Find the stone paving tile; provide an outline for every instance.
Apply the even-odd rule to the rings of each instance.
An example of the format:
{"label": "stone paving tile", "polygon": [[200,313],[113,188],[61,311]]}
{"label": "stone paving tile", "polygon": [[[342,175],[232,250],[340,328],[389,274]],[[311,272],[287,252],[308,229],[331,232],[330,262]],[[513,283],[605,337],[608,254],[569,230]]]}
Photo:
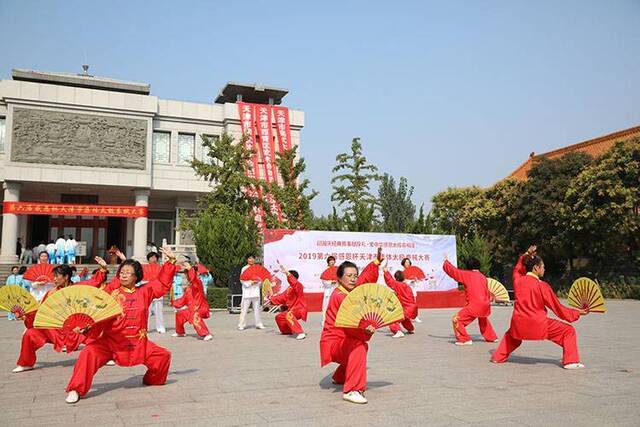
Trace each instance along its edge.
{"label": "stone paving tile", "polygon": [[[216,311],[208,321],[215,340],[204,342],[192,335],[181,339],[171,337],[173,317],[168,309],[165,315],[169,328],[169,334],[150,333],[150,339],[172,351],[172,363],[168,383],[161,387],[145,387],[141,385],[145,367],[105,367],[99,371],[89,394],[76,405],[64,404],[64,389],[79,353],[55,354],[49,346],[39,350],[37,370],[11,375],[18,354],[22,324],[0,318],[0,389],[3,404],[0,425],[181,425],[277,425],[281,426],[458,425],[640,425],[640,301],[608,301],[609,311],[606,315],[589,315],[575,324],[578,333],[580,354],[588,369],[571,372],[560,369],[561,349],[550,342],[525,342],[508,363],[500,365],[489,364],[489,357],[498,344],[483,342],[474,323],[468,328],[475,341],[473,346],[462,348],[452,345],[450,321],[454,309],[422,310],[416,335],[393,340],[387,331],[379,331],[371,342],[368,360],[368,405],[356,406],[342,401],[341,388],[330,383],[330,376],[336,365],[319,368],[320,314],[312,313],[306,325],[308,339],[301,341],[277,335],[272,315],[264,314],[267,330],[235,330],[238,316]],[[511,307],[494,307],[491,320],[499,334],[508,329]]]}

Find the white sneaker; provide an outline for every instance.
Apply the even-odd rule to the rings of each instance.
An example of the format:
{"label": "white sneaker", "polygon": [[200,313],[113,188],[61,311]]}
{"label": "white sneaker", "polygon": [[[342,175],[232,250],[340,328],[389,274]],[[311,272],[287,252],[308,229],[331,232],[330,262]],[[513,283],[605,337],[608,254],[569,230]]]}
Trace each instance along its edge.
{"label": "white sneaker", "polygon": [[246,329],[245,328],[244,326],[238,326],[238,330],[242,331]]}
{"label": "white sneaker", "polygon": [[405,335],[402,331],[398,331],[391,337],[394,338],[401,338],[405,336]]}
{"label": "white sneaker", "polygon": [[585,365],[581,363],[572,363],[563,366],[564,369],[571,370],[581,369],[585,368]]}
{"label": "white sneaker", "polygon": [[462,346],[469,346],[473,344],[473,343],[470,339],[469,341],[463,342],[456,341],[455,344],[455,345]]}
{"label": "white sneaker", "polygon": [[297,335],[296,339],[298,340],[302,340],[306,338],[306,333],[301,333]]}
{"label": "white sneaker", "polygon": [[18,366],[12,370],[12,373],[19,373],[21,372],[33,370],[35,368],[32,366]]}
{"label": "white sneaker", "polygon": [[259,325],[258,326],[257,324],[256,329],[260,329],[261,330],[265,329],[265,326],[262,324]]}
{"label": "white sneaker", "polygon": [[79,400],[79,396],[77,392],[73,390],[69,392],[65,400],[66,403],[71,404],[77,403]]}
{"label": "white sneaker", "polygon": [[351,392],[344,394],[343,395],[343,400],[350,401],[348,402],[359,404],[365,404],[368,402],[366,398],[358,391],[351,391]]}
{"label": "white sneaker", "polygon": [[110,360],[105,364],[108,366],[115,366],[116,364],[114,360]]}
{"label": "white sneaker", "polygon": [[208,341],[213,339],[213,336],[210,334],[209,334],[203,338],[204,341]]}
{"label": "white sneaker", "polygon": [[173,332],[172,337],[184,337],[187,335],[183,334],[174,333]]}
{"label": "white sneaker", "polygon": [[421,319],[420,319],[417,317],[413,320],[418,323],[422,323]]}

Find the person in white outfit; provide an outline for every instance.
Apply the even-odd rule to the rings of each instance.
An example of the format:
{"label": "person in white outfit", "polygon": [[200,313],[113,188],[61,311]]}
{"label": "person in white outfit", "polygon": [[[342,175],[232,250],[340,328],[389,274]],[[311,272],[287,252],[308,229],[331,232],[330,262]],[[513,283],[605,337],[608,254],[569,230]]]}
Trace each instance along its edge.
{"label": "person in white outfit", "polygon": [[67,263],[72,265],[76,263],[76,251],[78,244],[74,237],[70,234],[65,242],[65,254]]}
{"label": "person in white outfit", "polygon": [[[263,329],[265,328],[261,320],[261,283],[257,280],[253,280],[245,281],[241,280],[242,290],[241,311],[238,326],[238,330],[244,330],[246,326],[245,319],[250,305],[253,307],[255,325],[257,329]],[[247,264],[242,268],[241,273],[254,264],[255,258],[253,254],[251,254],[246,256]]]}
{"label": "person in white outfit", "polygon": [[[152,315],[155,319],[155,325],[156,331],[160,334],[164,334],[166,331],[164,323],[163,312],[163,297],[161,297],[152,301],[149,312],[150,313],[149,322]],[[158,252],[149,252],[146,257],[149,264],[158,264],[159,256]]]}
{"label": "person in white outfit", "polygon": [[56,250],[55,254],[56,258],[56,264],[64,264],[65,262],[65,250],[66,242],[64,238],[64,236],[60,236],[56,241],[55,246]]}

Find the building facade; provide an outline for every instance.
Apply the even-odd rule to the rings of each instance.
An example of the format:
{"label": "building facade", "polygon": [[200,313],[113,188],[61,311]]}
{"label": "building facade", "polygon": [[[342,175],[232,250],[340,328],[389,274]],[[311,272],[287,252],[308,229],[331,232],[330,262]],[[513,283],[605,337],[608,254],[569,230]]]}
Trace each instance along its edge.
{"label": "building facade", "polygon": [[[90,76],[86,73],[78,75],[13,69],[12,79],[0,80],[0,181],[4,187],[0,197],[3,207],[1,233],[0,263],[16,263],[16,242],[19,237],[27,248],[70,234],[86,244],[86,257],[103,256],[112,244],[138,259],[144,258],[148,241],[158,245],[165,239],[171,244],[190,244],[179,230],[180,210],[193,211],[199,196],[209,191],[209,184],[196,177],[189,163],[192,158],[208,160],[202,142],[203,136],[217,137],[226,131],[239,141],[242,133],[237,101],[259,104],[280,104],[287,90],[232,83],[227,84],[215,101],[209,104],[162,99],[150,94],[150,85]],[[304,125],[304,112],[288,109],[291,144],[300,145],[300,131]],[[265,168],[261,158],[257,168]]]}

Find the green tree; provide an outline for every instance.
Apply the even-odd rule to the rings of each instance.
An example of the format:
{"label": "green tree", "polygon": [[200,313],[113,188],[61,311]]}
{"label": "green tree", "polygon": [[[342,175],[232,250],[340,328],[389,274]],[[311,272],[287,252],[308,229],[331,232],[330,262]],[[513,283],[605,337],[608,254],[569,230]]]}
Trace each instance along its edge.
{"label": "green tree", "polygon": [[300,158],[296,160],[297,152],[297,146],[293,146],[292,148],[281,153],[276,153],[276,164],[282,180],[282,185],[275,183],[267,184],[266,189],[279,202],[283,217],[281,227],[291,229],[305,229],[311,224],[313,216],[310,206],[311,200],[317,196],[318,192],[312,189],[309,195],[305,193],[309,186],[309,179],[301,179],[301,174],[305,171],[306,167],[304,159]]}
{"label": "green tree", "polygon": [[464,188],[449,188],[433,196],[431,214],[434,228],[438,233],[453,234],[460,236],[466,235],[468,231],[465,227],[464,214],[465,207],[470,204],[472,200],[482,196],[483,190],[475,186]]}
{"label": "green tree", "polygon": [[[634,264],[639,268],[640,246],[640,139],[635,139],[626,143],[618,143],[610,150],[585,169],[571,182],[566,191],[563,211],[564,217],[564,224],[569,230],[568,236],[582,252],[601,264],[619,263]],[[622,259],[615,254],[623,255]]]}
{"label": "green tree", "polygon": [[480,235],[476,234],[462,239],[457,239],[457,255],[465,269],[469,267],[465,263],[471,258],[476,258],[480,263],[480,271],[485,275],[489,276],[491,272],[492,260],[492,250],[487,239]]}
{"label": "green tree", "polygon": [[338,206],[342,208],[344,221],[346,229],[350,231],[371,231],[375,228],[376,222],[375,210],[376,204],[376,199],[370,191],[370,184],[380,180],[377,167],[368,163],[362,151],[362,145],[359,138],[354,138],[351,145],[351,153],[341,153],[336,156],[336,166],[331,171],[335,174],[331,181],[333,190],[331,201],[338,201]]}
{"label": "green tree", "polygon": [[195,221],[190,222],[199,258],[203,264],[210,266],[213,270],[217,285],[228,285],[228,277],[231,270],[243,264],[247,253],[256,253],[258,248],[259,232],[253,216],[247,216],[230,206],[217,206],[217,209],[209,209],[199,212]]}
{"label": "green tree", "polygon": [[411,234],[433,234],[433,228],[432,221],[430,213],[426,215],[424,213],[424,204],[420,204],[419,213],[417,219],[413,222],[411,230]]}
{"label": "green tree", "polygon": [[410,232],[413,227],[414,219],[416,208],[411,199],[414,187],[409,187],[406,177],[401,177],[397,189],[394,178],[388,174],[384,174],[381,179],[380,185],[378,191],[378,204],[382,220],[382,230],[386,232],[392,232],[403,233]]}

